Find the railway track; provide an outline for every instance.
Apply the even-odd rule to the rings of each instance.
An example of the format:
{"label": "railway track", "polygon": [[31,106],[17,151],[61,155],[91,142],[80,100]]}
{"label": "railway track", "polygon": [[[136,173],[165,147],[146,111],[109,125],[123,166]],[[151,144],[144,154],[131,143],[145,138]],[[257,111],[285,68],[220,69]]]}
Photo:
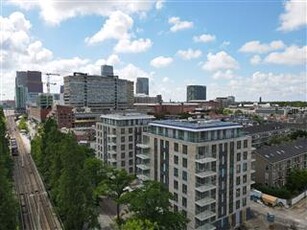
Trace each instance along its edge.
{"label": "railway track", "polygon": [[28,230],[55,230],[62,229],[61,225],[54,211],[43,183],[30,153],[27,152],[22,139],[17,129],[13,116],[7,116],[8,124],[10,135],[15,137],[17,142],[19,154],[13,157],[14,161],[14,180],[15,188],[20,206],[20,215],[21,229]]}

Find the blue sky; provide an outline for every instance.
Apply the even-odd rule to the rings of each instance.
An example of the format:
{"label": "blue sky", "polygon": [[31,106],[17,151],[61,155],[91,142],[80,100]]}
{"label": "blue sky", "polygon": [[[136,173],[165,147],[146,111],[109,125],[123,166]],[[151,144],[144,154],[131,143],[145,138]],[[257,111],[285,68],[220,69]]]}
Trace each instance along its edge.
{"label": "blue sky", "polygon": [[[306,74],[306,0],[274,1],[122,1],[75,1],[71,0],[61,1],[37,1],[7,0],[2,3],[1,32],[1,79],[0,90],[2,99],[13,98],[15,72],[19,70],[39,70],[43,72],[56,72],[64,76],[73,72],[80,71],[95,74],[99,74],[101,63],[114,65],[115,72],[122,78],[134,80],[138,77],[150,77],[150,95],[162,94],[164,101],[184,101],[186,97],[186,84],[201,84],[207,86],[207,99],[213,99],[218,96],[234,95],[239,100],[257,100],[261,95],[264,100],[306,100],[307,91]],[[57,93],[63,77],[54,77],[53,81],[59,83],[51,89]]]}

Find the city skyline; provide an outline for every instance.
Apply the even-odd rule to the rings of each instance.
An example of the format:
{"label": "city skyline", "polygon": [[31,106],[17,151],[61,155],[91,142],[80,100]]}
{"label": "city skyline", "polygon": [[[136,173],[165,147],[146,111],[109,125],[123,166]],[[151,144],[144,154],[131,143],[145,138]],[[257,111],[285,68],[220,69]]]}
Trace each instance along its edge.
{"label": "city skyline", "polygon": [[[52,72],[66,76],[78,71],[98,75],[102,64],[114,65],[114,73],[121,78],[135,81],[139,77],[149,77],[150,96],[162,93],[164,101],[186,101],[186,85],[191,84],[207,85],[207,99],[213,99],[219,96],[233,95],[238,100],[252,100],[257,101],[260,96],[265,100],[306,100],[306,23],[306,1],[295,1],[245,2],[231,1],[227,2],[195,1],[189,3],[182,1],[129,1],[124,3],[120,1],[94,1],[89,3],[84,1],[72,2],[7,1],[1,5],[1,70],[0,93],[1,99],[13,99],[16,71],[36,70],[45,73]],[[62,77],[52,77],[52,82],[59,83],[51,88],[51,92],[58,92],[63,81]],[[43,75],[43,82],[47,77]]]}

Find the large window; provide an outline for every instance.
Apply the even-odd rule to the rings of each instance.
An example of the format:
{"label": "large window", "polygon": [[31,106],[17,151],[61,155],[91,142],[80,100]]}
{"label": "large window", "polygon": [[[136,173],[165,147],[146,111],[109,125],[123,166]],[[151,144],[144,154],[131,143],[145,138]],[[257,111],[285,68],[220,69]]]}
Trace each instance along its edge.
{"label": "large window", "polygon": [[186,145],[182,145],[182,152],[183,154],[187,154],[188,152],[188,146]]}

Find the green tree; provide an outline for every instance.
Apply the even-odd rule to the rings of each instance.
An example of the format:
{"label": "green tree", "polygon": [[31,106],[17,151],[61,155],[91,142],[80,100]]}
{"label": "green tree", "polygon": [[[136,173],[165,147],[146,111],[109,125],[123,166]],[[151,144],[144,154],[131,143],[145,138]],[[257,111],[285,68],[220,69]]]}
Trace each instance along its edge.
{"label": "green tree", "polygon": [[291,170],[289,175],[287,179],[287,183],[286,186],[290,191],[299,193],[300,192],[306,189],[307,189],[307,170],[303,170],[295,169],[296,170]]}
{"label": "green tree", "polygon": [[0,211],[0,229],[17,229],[17,202],[13,196],[12,181],[12,162],[9,156],[10,154],[8,141],[6,137],[6,123],[3,111],[0,107]]}
{"label": "green tree", "polygon": [[130,218],[132,219],[128,219],[121,227],[122,230],[153,230],[157,229],[157,224],[153,223],[150,221],[145,219],[145,220],[134,218]]}
{"label": "green tree", "polygon": [[184,229],[188,220],[180,213],[171,211],[171,205],[170,200],[174,198],[171,193],[167,189],[164,185],[159,182],[155,181],[148,181],[144,183],[144,186],[124,195],[121,200],[124,203],[128,204],[129,210],[133,213],[134,217],[144,220],[147,219],[153,223],[157,223],[160,229],[175,230]]}
{"label": "green tree", "polygon": [[120,198],[121,198],[123,194],[127,192],[125,188],[131,184],[131,183],[135,178],[135,176],[127,173],[125,170],[121,169],[112,169],[112,170],[109,174],[107,179],[100,184],[100,189],[101,193],[108,196],[113,199],[116,203],[117,207],[117,219],[118,223],[121,223],[120,212],[120,206],[121,202]]}
{"label": "green tree", "polygon": [[26,120],[24,116],[23,115],[19,122],[18,127],[20,130],[25,130],[28,134],[29,129],[28,131],[28,126],[26,122]]}

